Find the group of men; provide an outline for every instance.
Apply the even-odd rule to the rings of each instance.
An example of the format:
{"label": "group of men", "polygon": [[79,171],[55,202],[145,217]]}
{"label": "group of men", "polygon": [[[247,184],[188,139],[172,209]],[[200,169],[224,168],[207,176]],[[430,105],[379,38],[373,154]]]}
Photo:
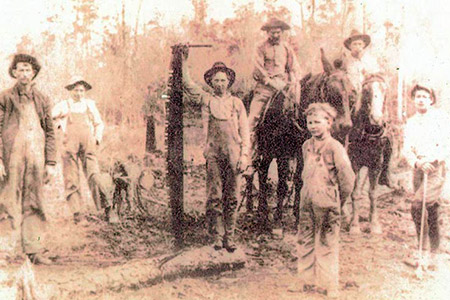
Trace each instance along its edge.
{"label": "group of men", "polygon": [[[206,92],[190,79],[187,67],[183,63],[183,83],[190,100],[202,105],[208,117],[207,140],[205,154],[207,165],[207,203],[206,214],[214,249],[219,250],[223,248],[230,252],[235,251],[234,233],[238,200],[241,196],[238,187],[243,173],[249,170],[256,159],[255,129],[272,97],[281,91],[293,101],[300,101],[300,70],[295,53],[289,45],[281,39],[282,32],[289,29],[289,25],[277,19],[272,19],[261,28],[268,33],[268,38],[257,47],[254,63],[254,77],[256,84],[248,118],[241,100],[231,95],[228,90],[235,81],[236,73],[221,62],[216,62],[204,75],[205,82],[212,88],[212,92]],[[305,278],[310,277],[312,284],[305,284],[304,289],[317,289],[315,282],[320,282],[325,285],[329,296],[338,296],[339,260],[340,202],[352,193],[355,177],[348,156],[342,145],[331,137],[330,130],[337,113],[329,104],[315,103],[306,108],[307,126],[312,136],[303,146],[304,166],[302,176],[304,183],[301,194],[299,238],[298,244],[299,274]],[[423,85],[416,85],[411,94],[419,115],[407,125],[405,140],[405,155],[414,169],[414,185],[416,193],[411,212],[419,234],[421,225],[420,216],[422,212],[419,205],[424,184],[423,175],[429,173],[429,183],[432,193],[427,199],[425,237],[430,236],[431,250],[435,252],[439,244],[437,215],[438,201],[445,177],[443,156],[438,135],[429,136],[430,141],[426,146],[414,141],[415,131],[424,126],[424,116],[428,109],[434,117],[435,110],[429,108],[435,101],[434,90]],[[366,76],[379,73],[380,69],[375,59],[364,53],[371,41],[370,36],[353,31],[343,43],[348,52],[344,54],[342,71],[346,73],[358,97],[362,96],[362,88]]]}
{"label": "group of men", "polygon": [[[253,164],[257,160],[255,135],[258,122],[261,118],[269,100],[278,93],[283,92],[291,102],[300,102],[300,88],[301,70],[295,53],[291,46],[281,38],[284,31],[291,29],[288,24],[274,17],[260,28],[267,32],[268,38],[257,46],[254,62],[254,70],[253,75],[256,85],[248,116],[244,108],[241,100],[231,95],[228,90],[235,81],[235,72],[222,62],[216,62],[204,75],[205,82],[213,89],[212,93],[205,92],[190,79],[187,68],[183,63],[183,72],[184,86],[190,100],[202,104],[208,117],[208,129],[205,155],[207,162],[207,208],[206,212],[210,231],[214,240],[214,248],[219,249],[223,247],[230,251],[234,251],[235,245],[233,238],[236,206],[240,197],[239,184],[242,174],[248,174],[254,171]],[[344,57],[346,69],[356,89],[360,93],[365,75],[378,71],[374,62],[364,56],[364,50],[370,43],[370,36],[353,31],[350,37],[344,41],[344,46],[348,49],[350,54]]]}
{"label": "group of men", "polygon": [[[58,130],[63,136],[62,159],[66,197],[74,217],[74,222],[79,222],[81,190],[80,181],[80,171],[83,170],[87,177],[93,192],[97,192],[103,200],[102,207],[110,213],[112,202],[112,185],[102,179],[95,154],[95,147],[102,141],[103,123],[94,101],[85,98],[85,92],[91,88],[90,84],[81,77],[74,77],[65,88],[71,93],[71,98],[60,102],[52,109],[52,104],[48,97],[39,91],[34,84],[34,80],[41,70],[41,66],[36,58],[27,54],[16,54],[9,69],[9,75],[17,81],[14,87],[1,93],[0,99],[0,224],[2,240],[0,251],[0,260],[9,251],[6,240],[13,238],[12,245],[13,251],[19,249],[18,243],[33,264],[51,264],[52,262],[44,253],[43,241],[45,234],[46,215],[43,203],[43,183],[50,180],[56,175]],[[20,241],[14,239],[14,232],[20,232]]]}

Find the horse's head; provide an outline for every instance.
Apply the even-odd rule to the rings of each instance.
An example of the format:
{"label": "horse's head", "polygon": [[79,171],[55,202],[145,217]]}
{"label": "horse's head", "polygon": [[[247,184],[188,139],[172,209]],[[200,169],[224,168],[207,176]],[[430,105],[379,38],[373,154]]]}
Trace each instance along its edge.
{"label": "horse's head", "polygon": [[381,74],[372,74],[365,77],[362,87],[362,94],[361,98],[355,107],[355,111],[354,115],[356,118],[357,122],[362,123],[358,125],[367,126],[382,126],[384,122],[384,105],[386,97],[387,91],[387,86],[385,80]]}
{"label": "horse's head", "polygon": [[325,56],[323,49],[321,49],[321,56],[324,72],[328,77],[326,82],[328,93],[328,100],[337,110],[339,114],[336,124],[339,131],[348,131],[352,126],[352,122],[350,110],[350,107],[356,97],[356,91],[353,85],[349,79],[343,67],[343,61],[340,59],[336,59],[333,64],[333,66],[329,63]]}

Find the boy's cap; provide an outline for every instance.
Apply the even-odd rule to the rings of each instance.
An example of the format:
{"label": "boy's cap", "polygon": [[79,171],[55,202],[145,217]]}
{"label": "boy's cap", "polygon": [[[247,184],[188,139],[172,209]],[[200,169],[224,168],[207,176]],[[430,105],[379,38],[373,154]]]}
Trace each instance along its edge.
{"label": "boy's cap", "polygon": [[305,113],[306,116],[314,114],[320,111],[324,112],[329,118],[330,120],[334,121],[337,115],[337,113],[335,109],[328,103],[311,103],[306,110]]}

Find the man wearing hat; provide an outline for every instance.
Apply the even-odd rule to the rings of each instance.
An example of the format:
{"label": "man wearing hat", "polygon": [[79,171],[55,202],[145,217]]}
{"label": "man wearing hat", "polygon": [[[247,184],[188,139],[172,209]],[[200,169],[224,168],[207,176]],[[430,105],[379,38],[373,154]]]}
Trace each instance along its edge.
{"label": "man wearing hat", "polygon": [[110,222],[117,222],[116,216],[112,210],[112,201],[113,187],[112,180],[100,172],[96,155],[96,145],[100,144],[102,140],[104,125],[94,100],[85,98],[85,94],[93,87],[80,76],[74,76],[65,88],[70,92],[71,98],[62,101],[56,104],[52,112],[52,116],[56,123],[57,128],[63,132],[63,151],[62,155],[64,178],[66,193],[66,198],[74,216],[75,223],[80,222],[81,204],[81,191],[79,174],[81,165],[87,178],[97,209],[104,208],[107,216]]}
{"label": "man wearing hat", "polygon": [[[448,125],[450,122],[450,118],[447,113],[440,109],[435,107],[436,101],[436,96],[434,90],[429,86],[427,82],[421,82],[413,86],[411,93],[411,98],[416,109],[416,113],[407,122],[404,128],[404,137],[403,154],[412,169],[414,194],[411,204],[411,214],[417,230],[417,234],[418,242],[420,238],[422,214],[425,214],[423,233],[423,247],[425,258],[431,253],[432,264],[435,264],[434,257],[439,251],[440,238],[439,227],[439,208],[442,202],[442,193],[446,179],[446,174],[450,161],[450,138],[448,134]],[[427,184],[424,183],[424,175],[427,174]],[[425,201],[425,211],[422,213],[423,201]],[[424,189],[426,189],[426,199],[424,199]]]}
{"label": "man wearing hat", "polygon": [[[50,260],[43,255],[43,248],[42,241],[46,218],[42,204],[42,191],[45,173],[51,178],[55,173],[55,136],[51,113],[51,101],[36,88],[33,81],[40,71],[41,67],[36,58],[27,54],[16,54],[9,69],[9,75],[17,80],[13,88],[3,91],[0,98],[0,160],[0,227],[3,234],[8,226],[11,227],[6,232],[10,237],[15,235],[10,232],[21,232],[21,241],[23,252],[28,256],[32,263],[39,264],[51,264]],[[5,244],[1,243],[0,247],[5,248]]]}
{"label": "man wearing hat", "polygon": [[208,120],[206,148],[204,152],[207,168],[207,201],[206,214],[209,231],[213,238],[213,247],[217,250],[224,248],[229,252],[233,252],[236,248],[234,237],[237,204],[240,196],[241,176],[242,171],[246,169],[248,160],[249,138],[248,121],[245,107],[240,99],[231,95],[228,90],[235,81],[235,72],[221,62],[216,62],[204,75],[205,82],[212,88],[212,92],[205,92],[191,80],[185,63],[183,63],[183,85],[191,101],[201,104]]}
{"label": "man wearing hat", "polygon": [[372,74],[379,73],[380,69],[375,58],[365,52],[365,49],[371,44],[371,39],[369,35],[360,33],[356,30],[352,30],[351,34],[344,42],[345,48],[349,50],[349,54],[345,52],[344,63],[349,79],[358,93],[358,98],[360,95],[362,90],[362,86],[365,76]]}
{"label": "man wearing hat", "polygon": [[295,54],[292,49],[286,42],[282,41],[282,35],[283,31],[291,29],[289,25],[278,19],[274,18],[260,28],[261,30],[266,31],[268,36],[267,40],[258,45],[255,58],[255,64],[253,76],[257,83],[254,92],[254,96],[250,106],[249,117],[252,159],[255,160],[254,153],[255,145],[255,128],[261,116],[266,105],[269,101],[277,92],[284,91],[290,100],[298,103],[300,96],[300,68]]}

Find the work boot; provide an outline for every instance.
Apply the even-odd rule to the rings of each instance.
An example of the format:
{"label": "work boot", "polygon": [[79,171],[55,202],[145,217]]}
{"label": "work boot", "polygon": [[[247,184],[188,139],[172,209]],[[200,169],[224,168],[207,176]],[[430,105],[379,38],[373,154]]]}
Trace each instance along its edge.
{"label": "work boot", "polygon": [[213,242],[212,244],[214,249],[217,250],[217,251],[222,249],[223,247],[223,243],[219,236],[217,235],[216,234],[213,238]]}
{"label": "work boot", "polygon": [[224,248],[230,253],[233,253],[237,248],[237,246],[235,242],[234,243],[234,238],[230,237],[224,239],[223,244]]}
{"label": "work boot", "polygon": [[77,224],[81,221],[82,217],[80,213],[78,212],[74,213],[73,216],[74,224]]}
{"label": "work boot", "polygon": [[117,213],[116,209],[113,208],[109,206],[105,208],[105,213],[106,221],[111,224],[116,224],[120,222],[119,217]]}
{"label": "work boot", "polygon": [[31,262],[32,263],[38,265],[50,265],[54,263],[52,261],[41,254],[37,253],[32,253],[34,254],[27,254]]}

